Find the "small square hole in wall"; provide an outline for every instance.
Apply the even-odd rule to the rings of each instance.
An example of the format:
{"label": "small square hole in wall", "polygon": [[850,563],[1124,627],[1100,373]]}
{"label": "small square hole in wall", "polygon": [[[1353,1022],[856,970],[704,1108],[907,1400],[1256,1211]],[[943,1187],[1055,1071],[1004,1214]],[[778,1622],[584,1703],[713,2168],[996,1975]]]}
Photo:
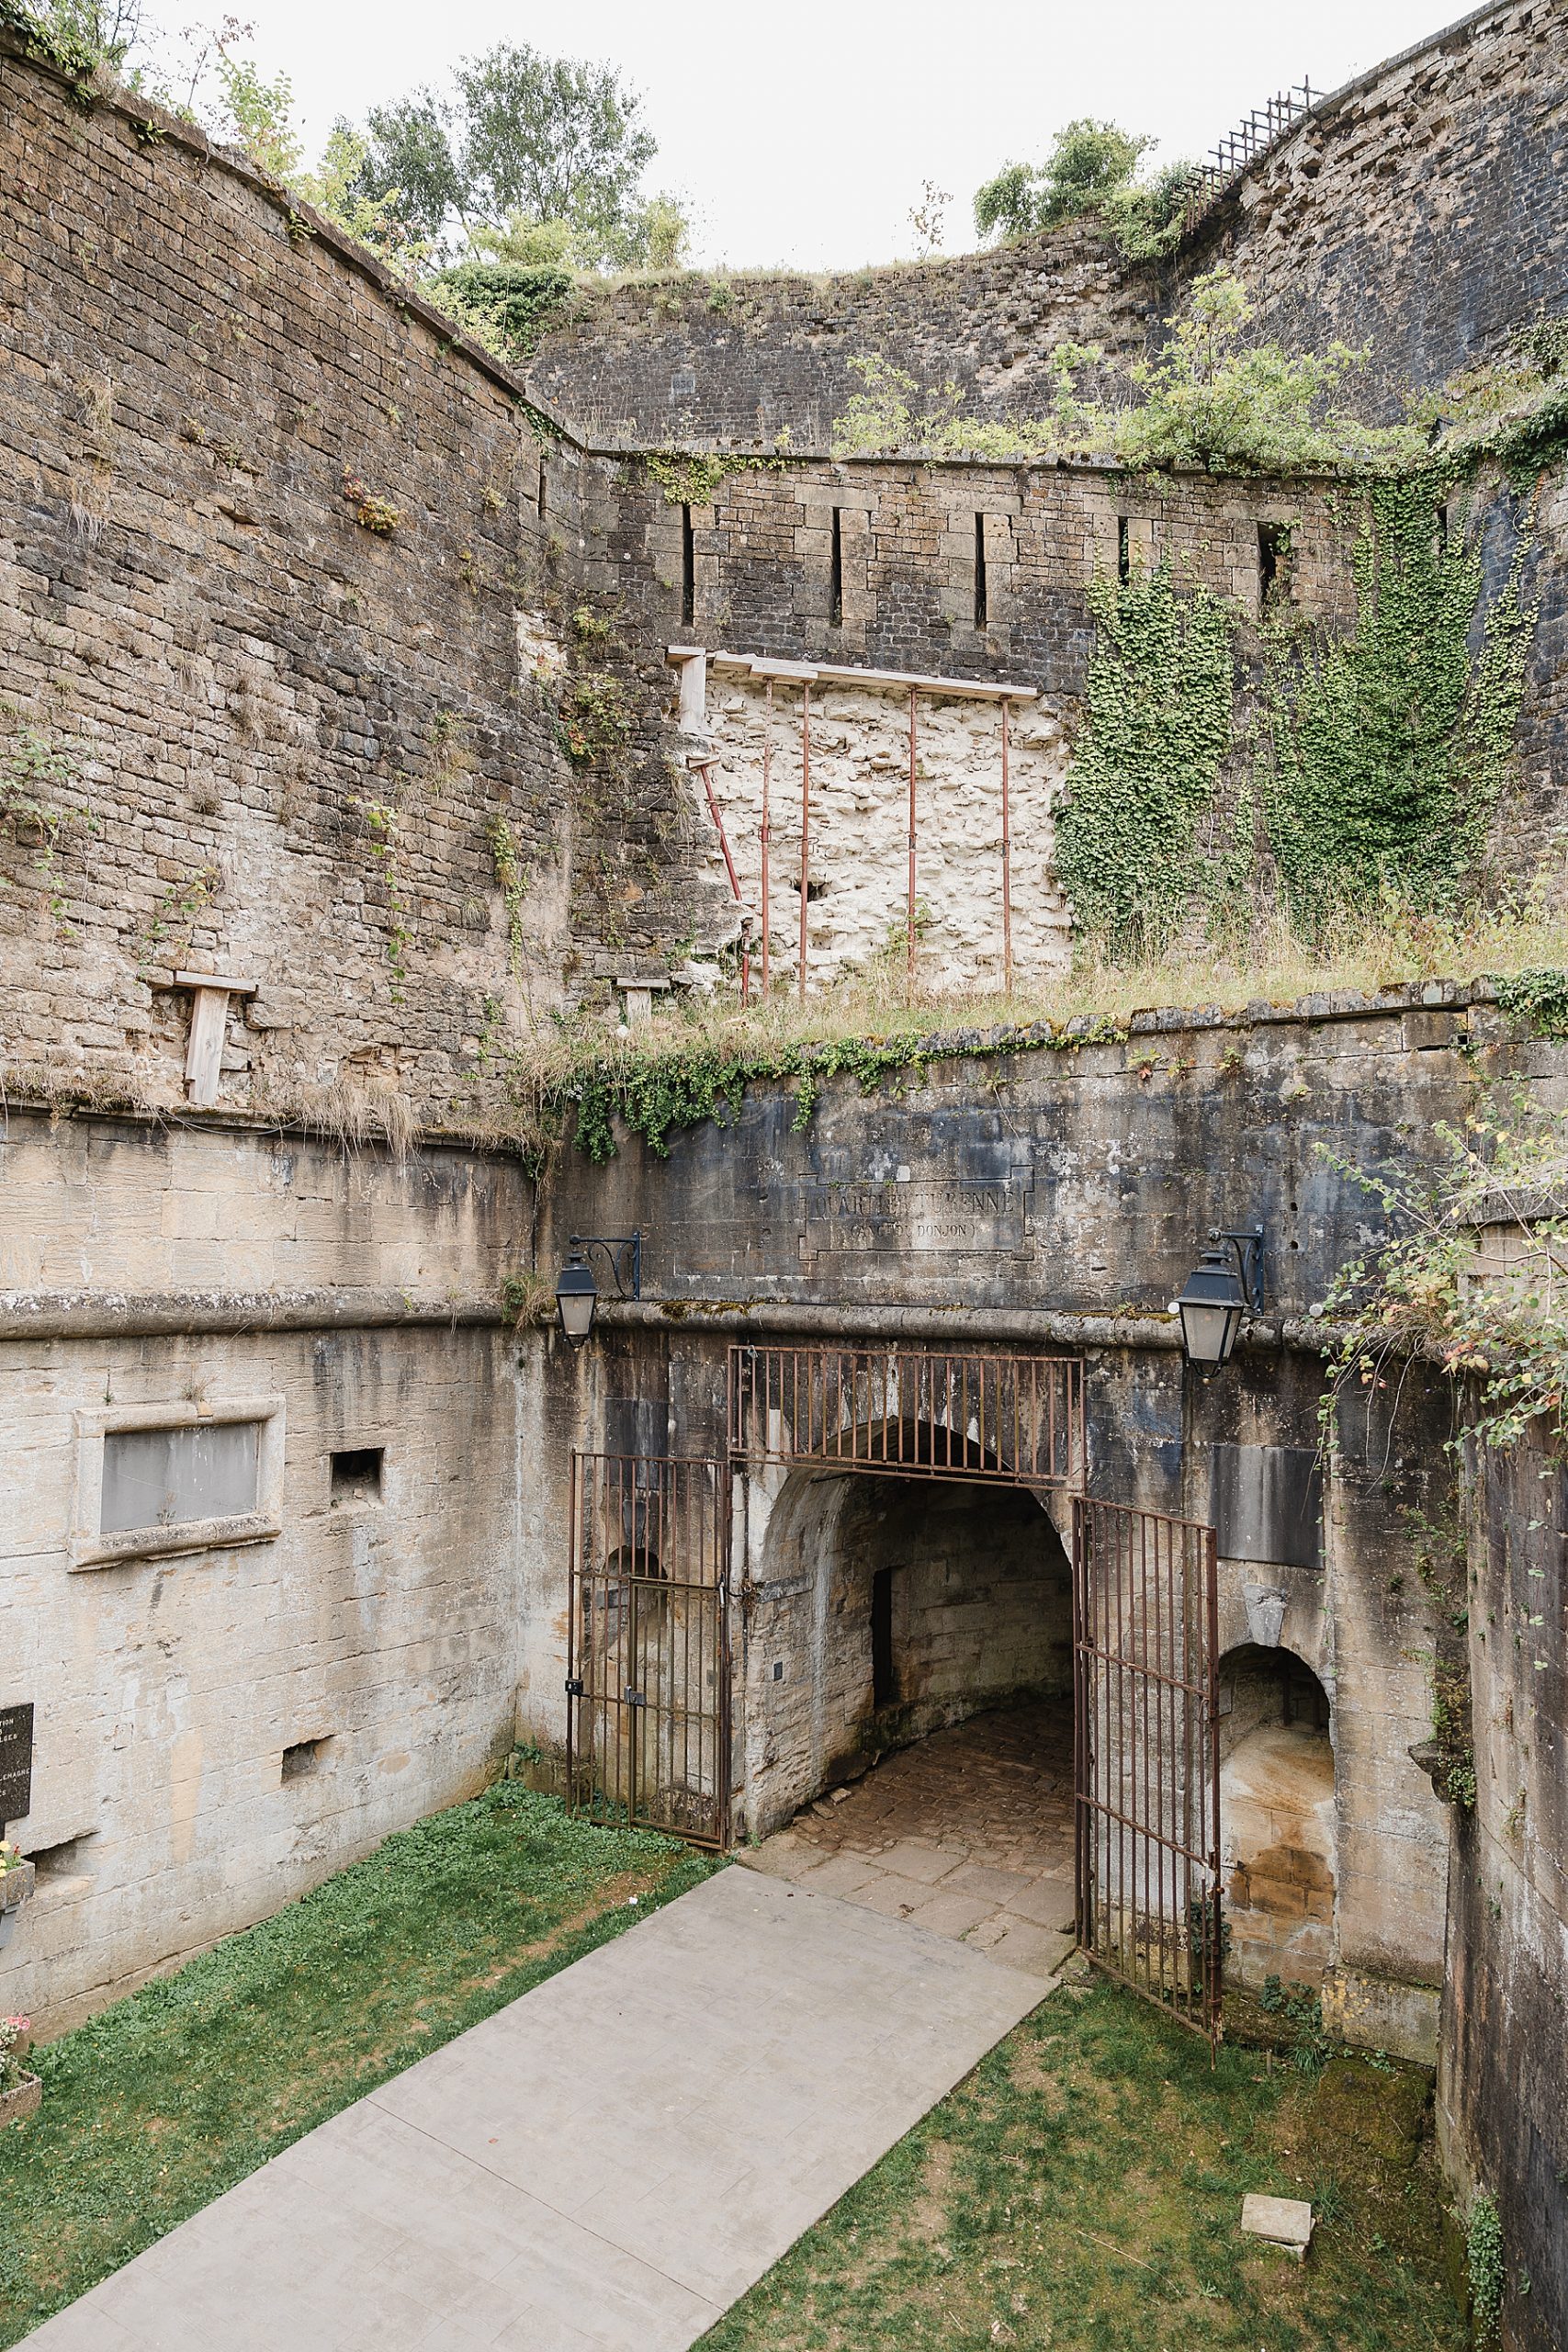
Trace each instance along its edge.
{"label": "small square hole in wall", "polygon": [[88,1868],[87,1851],[96,1834],[89,1830],[54,1845],[25,1850],[24,1859],[31,1862],[39,1879],[48,1880],[69,1878],[85,1874]]}
{"label": "small square hole in wall", "polygon": [[333,1452],[331,1458],[331,1504],[333,1509],[358,1503],[378,1502],[381,1499],[384,1448],[363,1448]]}
{"label": "small square hole in wall", "polygon": [[332,1743],[331,1735],[292,1744],[283,1750],[279,1781],[285,1783],[314,1773],[321,1769]]}

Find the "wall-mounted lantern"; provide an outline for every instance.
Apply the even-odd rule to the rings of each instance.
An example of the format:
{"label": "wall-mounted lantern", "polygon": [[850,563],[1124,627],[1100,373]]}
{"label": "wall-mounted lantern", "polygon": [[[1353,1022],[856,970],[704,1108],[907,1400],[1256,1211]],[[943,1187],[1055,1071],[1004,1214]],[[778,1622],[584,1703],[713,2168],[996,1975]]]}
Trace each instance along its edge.
{"label": "wall-mounted lantern", "polygon": [[1179,1317],[1186,1361],[1211,1372],[1227,1363],[1246,1316],[1261,1314],[1264,1296],[1264,1231],[1260,1226],[1242,1231],[1212,1229],[1200,1265],[1190,1273],[1183,1290],[1171,1305]]}
{"label": "wall-mounted lantern", "polygon": [[602,1252],[617,1297],[640,1299],[641,1229],[626,1237],[570,1237],[569,1261],[558,1272],[556,1294],[562,1331],[573,1347],[581,1346],[590,1336],[599,1295],[590,1261],[592,1252]]}

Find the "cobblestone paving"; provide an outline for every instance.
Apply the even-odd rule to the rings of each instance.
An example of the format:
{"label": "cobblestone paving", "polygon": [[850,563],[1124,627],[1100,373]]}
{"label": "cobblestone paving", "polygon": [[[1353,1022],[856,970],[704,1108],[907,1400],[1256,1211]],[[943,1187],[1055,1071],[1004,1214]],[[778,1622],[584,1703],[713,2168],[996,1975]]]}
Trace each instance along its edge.
{"label": "cobblestone paving", "polygon": [[886,1758],[856,1782],[824,1795],[741,1860],[768,1873],[966,1942],[994,1960],[1042,1977],[1051,1975],[1071,1947],[1074,1917],[1071,1702],[1059,1702],[982,1714]]}

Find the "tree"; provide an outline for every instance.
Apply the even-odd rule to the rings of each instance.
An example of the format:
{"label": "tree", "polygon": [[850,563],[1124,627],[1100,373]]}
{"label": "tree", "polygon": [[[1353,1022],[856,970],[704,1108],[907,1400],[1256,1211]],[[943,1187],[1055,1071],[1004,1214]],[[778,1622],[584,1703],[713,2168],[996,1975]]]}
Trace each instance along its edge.
{"label": "tree", "polygon": [[976,224],[982,237],[999,232],[1005,240],[1030,234],[1102,209],[1110,197],[1132,182],[1140,157],[1153,142],[1148,137],[1127,133],[1112,124],[1084,118],[1070,122],[1057,133],[1043,165],[1011,164],[977,191],[975,200]]}
{"label": "tree", "polygon": [[1131,258],[1145,258],[1168,251],[1176,242],[1197,169],[1189,163],[1174,162],[1145,181],[1135,176],[1151,139],[1087,117],[1072,121],[1058,132],[1043,164],[1010,164],[976,193],[975,218],[979,234],[1007,242],[1035,234],[1075,219],[1100,218]]}
{"label": "tree", "polygon": [[399,190],[401,211],[417,232],[453,256],[487,254],[500,262],[536,264],[570,257],[581,266],[632,266],[678,254],[685,216],[669,197],[642,199],[638,183],[657,144],[639,120],[641,99],[610,65],[547,57],[527,44],[504,44],[458,63],[449,93],[423,87],[397,104],[370,111],[364,190],[375,198]]}

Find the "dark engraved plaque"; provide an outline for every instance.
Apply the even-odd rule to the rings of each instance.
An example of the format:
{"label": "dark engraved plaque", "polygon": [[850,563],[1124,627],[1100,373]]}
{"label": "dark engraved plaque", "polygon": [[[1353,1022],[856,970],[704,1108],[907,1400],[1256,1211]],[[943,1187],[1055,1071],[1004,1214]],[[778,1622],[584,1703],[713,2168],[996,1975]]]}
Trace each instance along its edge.
{"label": "dark engraved plaque", "polygon": [[34,1704],[29,1702],[0,1708],[0,1825],[24,1818],[29,1814],[33,1743]]}

